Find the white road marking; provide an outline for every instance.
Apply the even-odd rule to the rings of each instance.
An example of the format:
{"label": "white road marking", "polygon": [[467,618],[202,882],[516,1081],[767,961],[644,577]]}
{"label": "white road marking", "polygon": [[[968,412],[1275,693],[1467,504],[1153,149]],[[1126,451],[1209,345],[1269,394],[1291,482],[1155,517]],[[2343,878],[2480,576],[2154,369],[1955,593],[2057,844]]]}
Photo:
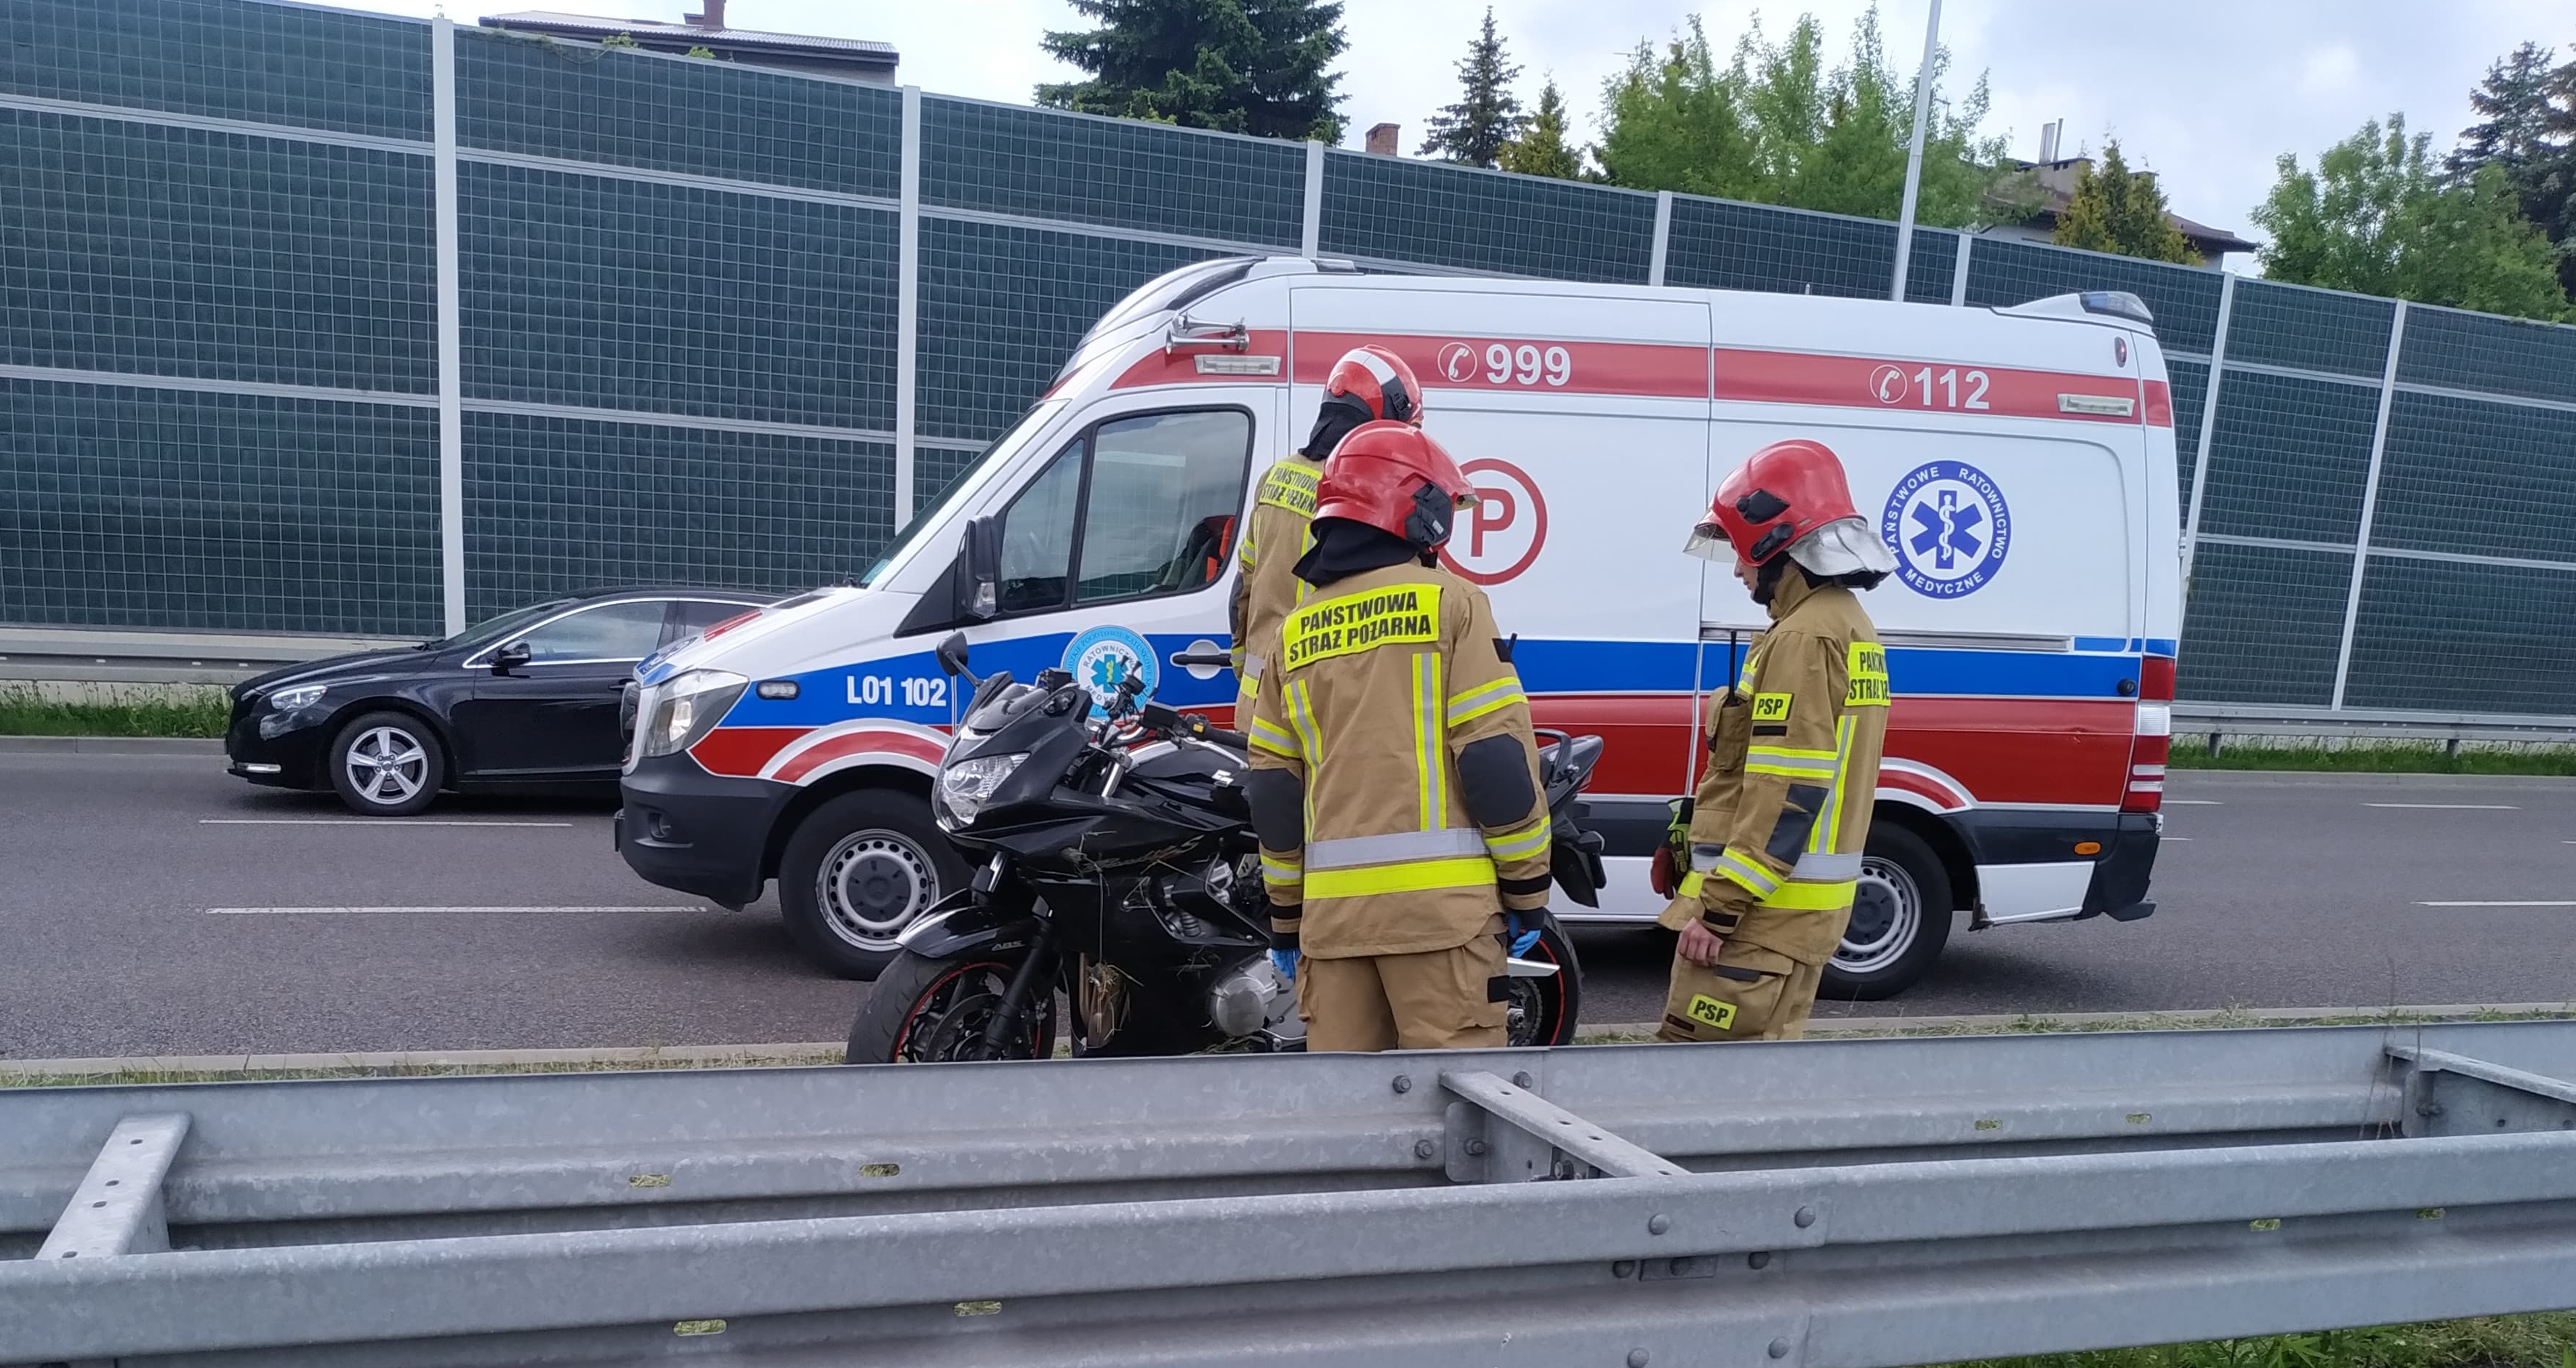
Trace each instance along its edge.
{"label": "white road marking", "polygon": [[2447,810],[2520,811],[2517,805],[2460,803],[2421,803],[2371,802],[2361,804],[2365,807],[2387,809]]}
{"label": "white road marking", "polygon": [[560,821],[468,820],[401,818],[349,818],[204,819],[198,819],[201,825],[268,825],[458,827],[571,828],[575,823]]}
{"label": "white road marking", "polygon": [[708,909],[699,904],[591,906],[415,906],[210,907],[202,910],[209,915],[376,915],[418,913],[439,914],[521,914],[700,912]]}
{"label": "white road marking", "polygon": [[2576,907],[2576,900],[2503,900],[2499,901],[2438,901],[2418,902],[2418,906],[2448,908],[2496,907]]}
{"label": "white road marking", "polygon": [[2208,805],[2212,806],[2225,805],[2222,800],[2198,800],[2167,797],[2164,801],[2166,806],[2183,805]]}
{"label": "white road marking", "polygon": [[2160,839],[2167,842],[2190,842],[2193,838],[2183,836],[2166,835]]}

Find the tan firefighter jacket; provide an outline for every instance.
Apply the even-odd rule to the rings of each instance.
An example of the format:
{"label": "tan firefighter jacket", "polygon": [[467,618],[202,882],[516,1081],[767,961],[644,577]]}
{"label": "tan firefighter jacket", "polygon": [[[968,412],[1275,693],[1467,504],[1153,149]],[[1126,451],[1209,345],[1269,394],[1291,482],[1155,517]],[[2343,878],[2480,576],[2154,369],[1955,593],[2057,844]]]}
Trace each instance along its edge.
{"label": "tan firefighter jacket", "polygon": [[1247,713],[1265,662],[1253,643],[1265,642],[1309,588],[1292,570],[1306,548],[1308,527],[1316,505],[1321,463],[1294,454],[1279,461],[1263,476],[1240,542],[1239,564],[1232,605],[1234,667],[1240,684],[1241,710]]}
{"label": "tan firefighter jacket", "polygon": [[1782,576],[1770,607],[1774,625],[1750,647],[1733,687],[1712,699],[1706,726],[1707,766],[1695,796],[1689,830],[1691,871],[1660,921],[1675,930],[1699,916],[1720,937],[1768,949],[1808,964],[1820,964],[1835,951],[1848,918],[1871,818],[1889,711],[1885,657],[1869,619],[1848,587],[1811,585],[1793,568]]}
{"label": "tan firefighter jacket", "polygon": [[[1304,787],[1304,842],[1297,849],[1263,845],[1262,859],[1277,932],[1296,932],[1303,952],[1322,958],[1422,953],[1457,948],[1484,933],[1497,913],[1545,906],[1552,836],[1524,692],[1501,651],[1486,594],[1448,570],[1407,563],[1368,571],[1316,588],[1261,643],[1269,657],[1248,729],[1254,768],[1290,770]],[[1462,792],[1457,756],[1470,745],[1494,737],[1517,738],[1530,786],[1526,812],[1495,814],[1490,792]],[[1480,826],[1469,813],[1480,809],[1508,820]]]}

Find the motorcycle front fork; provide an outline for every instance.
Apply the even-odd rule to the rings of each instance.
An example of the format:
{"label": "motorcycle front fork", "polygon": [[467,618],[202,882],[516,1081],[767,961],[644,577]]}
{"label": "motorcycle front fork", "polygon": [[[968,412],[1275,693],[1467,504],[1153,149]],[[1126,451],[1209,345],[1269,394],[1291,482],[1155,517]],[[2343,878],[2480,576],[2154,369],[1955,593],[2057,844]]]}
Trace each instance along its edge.
{"label": "motorcycle front fork", "polygon": [[1051,918],[1039,917],[1022,965],[1017,967],[985,1029],[983,1057],[989,1059],[1008,1058],[1008,1046],[1036,996],[1045,996],[1044,1010],[1053,1011],[1052,993],[1045,991],[1048,967],[1053,963],[1052,943],[1055,931]]}

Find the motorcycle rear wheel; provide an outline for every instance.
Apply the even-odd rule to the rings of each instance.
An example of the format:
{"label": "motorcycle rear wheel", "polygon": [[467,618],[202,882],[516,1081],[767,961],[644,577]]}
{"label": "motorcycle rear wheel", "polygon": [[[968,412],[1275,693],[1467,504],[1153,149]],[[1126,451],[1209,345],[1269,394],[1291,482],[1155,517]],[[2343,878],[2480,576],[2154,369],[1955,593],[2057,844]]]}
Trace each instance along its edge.
{"label": "motorcycle rear wheel", "polygon": [[1571,1045],[1578,1029],[1581,1000],[1581,974],[1572,943],[1552,918],[1524,959],[1559,965],[1558,973],[1541,978],[1512,978],[1506,1024],[1508,1044],[1515,1047]]}
{"label": "motorcycle rear wheel", "polygon": [[1018,1024],[1009,1048],[997,1055],[985,1053],[984,1036],[1006,986],[1024,956],[973,950],[954,956],[934,959],[900,951],[868,988],[852,1025],[843,1062],[850,1064],[959,1061],[995,1058],[1050,1058],[1054,1050],[1054,1005],[1052,992],[1041,989]]}

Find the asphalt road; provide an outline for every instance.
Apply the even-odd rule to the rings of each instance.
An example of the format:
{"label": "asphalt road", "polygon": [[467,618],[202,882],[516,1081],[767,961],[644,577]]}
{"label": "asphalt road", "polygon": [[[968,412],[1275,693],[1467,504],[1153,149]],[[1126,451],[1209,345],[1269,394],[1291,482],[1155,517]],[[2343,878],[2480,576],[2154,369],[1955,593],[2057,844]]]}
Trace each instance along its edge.
{"label": "asphalt road", "polygon": [[[839,1039],[863,989],[809,968],[787,942],[770,902],[730,914],[637,880],[609,848],[607,806],[453,801],[423,819],[362,822],[328,798],[256,789],[225,776],[214,757],[0,753],[0,1057],[30,1057],[763,1043]],[[2576,1000],[2576,781],[2178,773],[2152,919],[1963,931],[1930,982],[1866,1015]],[[1658,1015],[1669,944],[1652,931],[1581,931],[1589,1022],[1649,1021]]]}

